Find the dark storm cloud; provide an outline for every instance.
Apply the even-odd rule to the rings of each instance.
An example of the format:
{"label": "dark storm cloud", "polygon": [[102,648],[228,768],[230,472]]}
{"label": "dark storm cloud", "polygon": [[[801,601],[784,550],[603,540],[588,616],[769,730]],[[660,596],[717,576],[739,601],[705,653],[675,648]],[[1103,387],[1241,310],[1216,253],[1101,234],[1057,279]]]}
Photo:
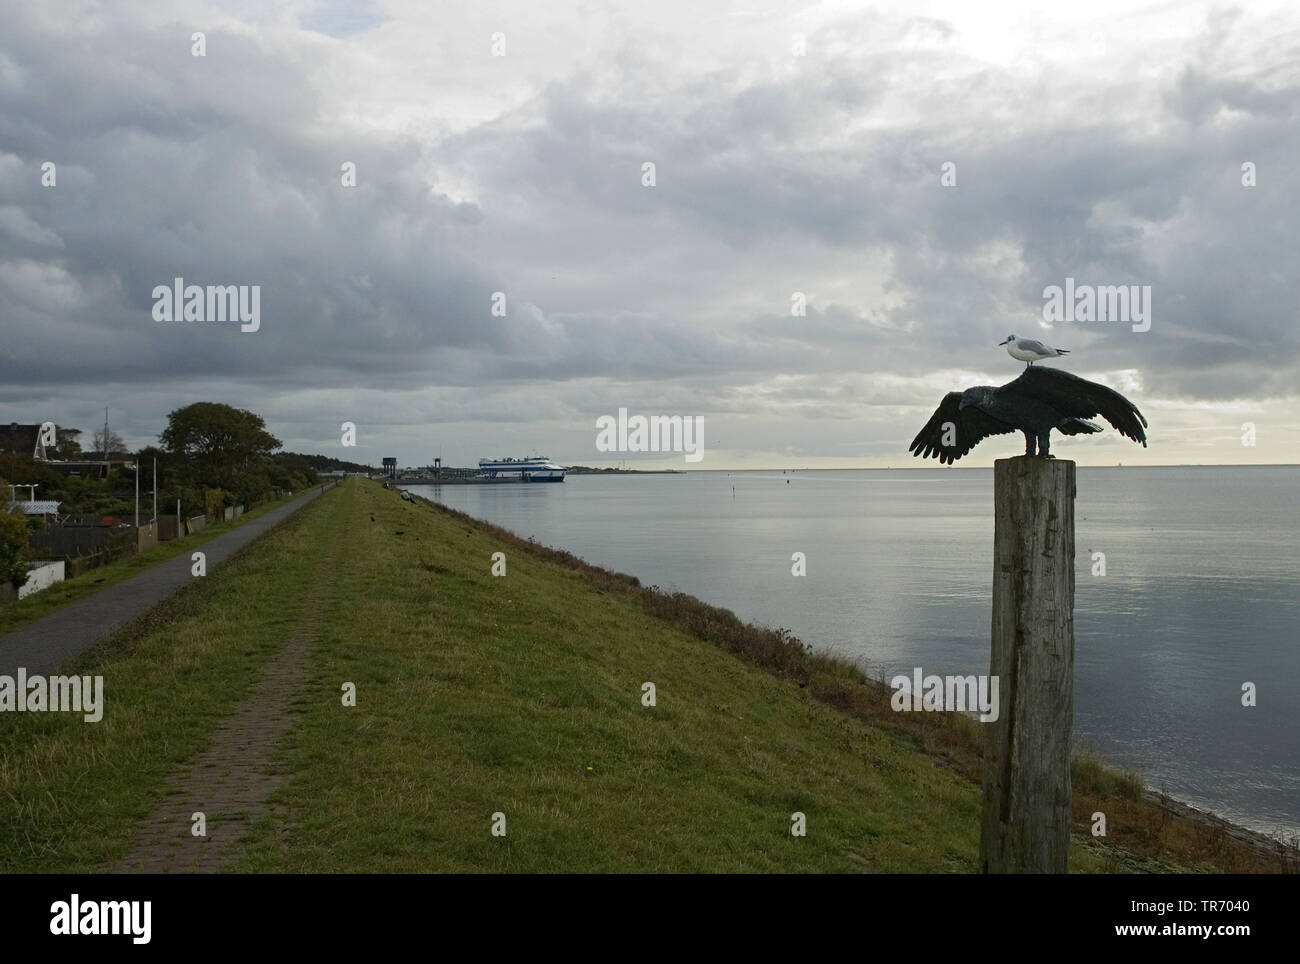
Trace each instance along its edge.
{"label": "dark storm cloud", "polygon": [[[13,36],[25,82],[6,92],[0,143],[17,161],[7,166],[0,203],[14,206],[58,241],[56,255],[13,228],[0,236],[0,260],[13,265],[39,259],[86,293],[80,305],[63,303],[32,272],[11,272],[11,293],[26,337],[11,348],[23,359],[42,362],[7,372],[9,385],[102,378],[272,377],[289,383],[307,371],[418,371],[422,356],[447,347],[494,349],[514,333],[486,314],[488,282],[471,287],[479,271],[457,245],[457,235],[482,217],[472,204],[452,203],[418,172],[422,159],[415,145],[323,137],[314,126],[324,108],[299,71],[246,38],[212,33],[208,58],[191,58],[185,31],[115,32],[99,39],[102,62],[85,59],[18,22]],[[258,334],[240,336],[228,327],[151,321],[152,290],[178,277],[195,284],[261,284],[263,324]],[[358,165],[359,187],[342,188],[339,167],[345,159]],[[40,187],[40,165],[46,159],[58,164],[58,187]],[[146,77],[119,65],[121,60],[148,66]],[[83,348],[75,352],[54,350],[71,339]],[[476,318],[475,325],[445,323],[456,318]]]}
{"label": "dark storm cloud", "polygon": [[[1238,29],[1230,15],[1206,22],[1202,46],[1140,82],[1114,74],[1067,104],[1042,103],[1040,88],[991,67],[942,76],[957,31],[943,19],[887,20],[872,14],[823,31],[820,49],[865,50],[861,57],[812,57],[789,70],[734,63],[679,74],[630,40],[597,67],[580,65],[498,116],[450,133],[400,125],[358,136],[319,82],[320,58],[334,47],[296,49],[284,34],[208,29],[208,57],[191,57],[188,25],[147,26],[111,15],[72,28],[32,6],[13,10],[0,43],[0,368],[0,398],[11,406],[70,395],[92,408],[102,395],[80,386],[126,383],[153,392],[163,409],[201,389],[253,408],[301,388],[501,391],[513,406],[480,406],[498,419],[529,419],[543,397],[554,417],[586,418],[618,395],[690,403],[699,411],[796,410],[814,417],[852,417],[853,406],[922,405],[934,390],[900,382],[945,369],[1014,369],[994,346],[1011,331],[1068,345],[1088,371],[1141,369],[1145,392],[1184,401],[1276,397],[1300,392],[1300,273],[1296,269],[1300,83],[1275,44],[1250,73],[1220,66],[1217,51]],[[1152,285],[1155,313],[1150,333],[1099,323],[1041,327],[1042,290],[1069,277],[1081,283]],[[152,290],[178,276],[193,284],[261,284],[262,330],[151,320]],[[384,24],[383,14],[322,3],[301,17],[314,43],[361,42]],[[58,188],[40,187],[42,161],[58,164]],[[790,316],[793,291],[810,294],[808,317]],[[1257,164],[1259,187],[1241,187],[1242,162]],[[342,162],[357,163],[357,188],[340,186]],[[883,30],[908,47],[871,53]],[[956,164],[957,187],[940,187],[940,164]],[[508,317],[490,314],[492,292],[506,292]],[[657,164],[657,187],[640,185],[643,162]],[[1138,99],[1152,106],[1136,117],[1121,108]],[[918,117],[889,122],[903,103]]]}

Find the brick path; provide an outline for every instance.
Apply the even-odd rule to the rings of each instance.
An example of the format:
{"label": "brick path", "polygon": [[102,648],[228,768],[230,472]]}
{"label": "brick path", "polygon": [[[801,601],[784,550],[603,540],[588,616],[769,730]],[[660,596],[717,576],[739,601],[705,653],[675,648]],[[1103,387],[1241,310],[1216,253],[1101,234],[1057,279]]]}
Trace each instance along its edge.
{"label": "brick path", "polygon": [[[237,846],[254,822],[270,812],[270,795],[284,781],[284,773],[275,751],[293,723],[292,698],[299,692],[327,610],[332,573],[338,562],[337,551],[317,554],[311,584],[302,597],[298,617],[281,652],[269,663],[245,700],[215,729],[211,745],[190,768],[172,774],[164,788],[165,800],[144,823],[134,847],[113,871],[146,873],[213,872],[223,869],[237,853]],[[207,837],[196,837],[191,833],[193,813],[205,814]]]}

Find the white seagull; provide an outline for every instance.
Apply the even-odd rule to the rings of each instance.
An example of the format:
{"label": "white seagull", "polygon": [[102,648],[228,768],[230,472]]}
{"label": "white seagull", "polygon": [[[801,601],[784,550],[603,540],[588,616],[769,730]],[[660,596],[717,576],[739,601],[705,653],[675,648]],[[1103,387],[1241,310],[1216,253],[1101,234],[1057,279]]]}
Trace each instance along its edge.
{"label": "white seagull", "polygon": [[1057,357],[1069,353],[1069,350],[1048,347],[1038,340],[1019,338],[1012,333],[999,346],[1006,345],[1008,353],[1014,358],[1026,362],[1027,366],[1032,365],[1034,361]]}

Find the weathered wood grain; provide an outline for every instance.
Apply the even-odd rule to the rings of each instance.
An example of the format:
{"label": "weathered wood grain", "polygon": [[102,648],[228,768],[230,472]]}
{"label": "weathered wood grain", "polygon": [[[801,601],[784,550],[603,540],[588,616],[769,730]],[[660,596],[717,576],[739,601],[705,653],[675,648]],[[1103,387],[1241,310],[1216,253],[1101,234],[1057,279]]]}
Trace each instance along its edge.
{"label": "weathered wood grain", "polygon": [[1073,698],[1075,553],[1074,548],[1075,463],[1064,460],[1018,457],[994,462],[995,537],[990,674],[999,677],[1000,703],[998,720],[986,724],[983,782],[983,813],[979,866],[984,873],[1067,873],[1070,836],[1070,762]]}

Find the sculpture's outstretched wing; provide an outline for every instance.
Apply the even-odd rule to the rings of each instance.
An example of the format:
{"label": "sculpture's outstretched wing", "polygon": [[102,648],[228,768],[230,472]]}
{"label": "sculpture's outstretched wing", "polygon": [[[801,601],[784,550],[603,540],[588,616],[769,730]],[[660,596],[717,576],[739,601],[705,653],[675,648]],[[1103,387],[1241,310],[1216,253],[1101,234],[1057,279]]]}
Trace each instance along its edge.
{"label": "sculpture's outstretched wing", "polygon": [[1122,435],[1146,446],[1145,428],[1148,423],[1136,406],[1116,391],[1059,369],[1040,366],[1029,366],[1017,379],[998,389],[999,393],[1013,392],[1048,404],[1067,417],[1086,419],[1101,415]]}
{"label": "sculpture's outstretched wing", "polygon": [[[916,456],[924,458],[937,457],[941,463],[949,464],[964,456],[980,441],[992,435],[1010,433],[1017,429],[996,419],[974,406],[960,409],[961,393],[953,392],[947,394],[927,423],[912,442],[909,450]],[[953,427],[950,432],[946,427],[950,422]],[[952,445],[945,445],[944,441],[951,441]],[[945,440],[946,432],[950,437]]]}
{"label": "sculpture's outstretched wing", "polygon": [[1101,426],[1086,420],[1074,418],[1067,418],[1056,426],[1057,430],[1068,436],[1099,433],[1103,431]]}

